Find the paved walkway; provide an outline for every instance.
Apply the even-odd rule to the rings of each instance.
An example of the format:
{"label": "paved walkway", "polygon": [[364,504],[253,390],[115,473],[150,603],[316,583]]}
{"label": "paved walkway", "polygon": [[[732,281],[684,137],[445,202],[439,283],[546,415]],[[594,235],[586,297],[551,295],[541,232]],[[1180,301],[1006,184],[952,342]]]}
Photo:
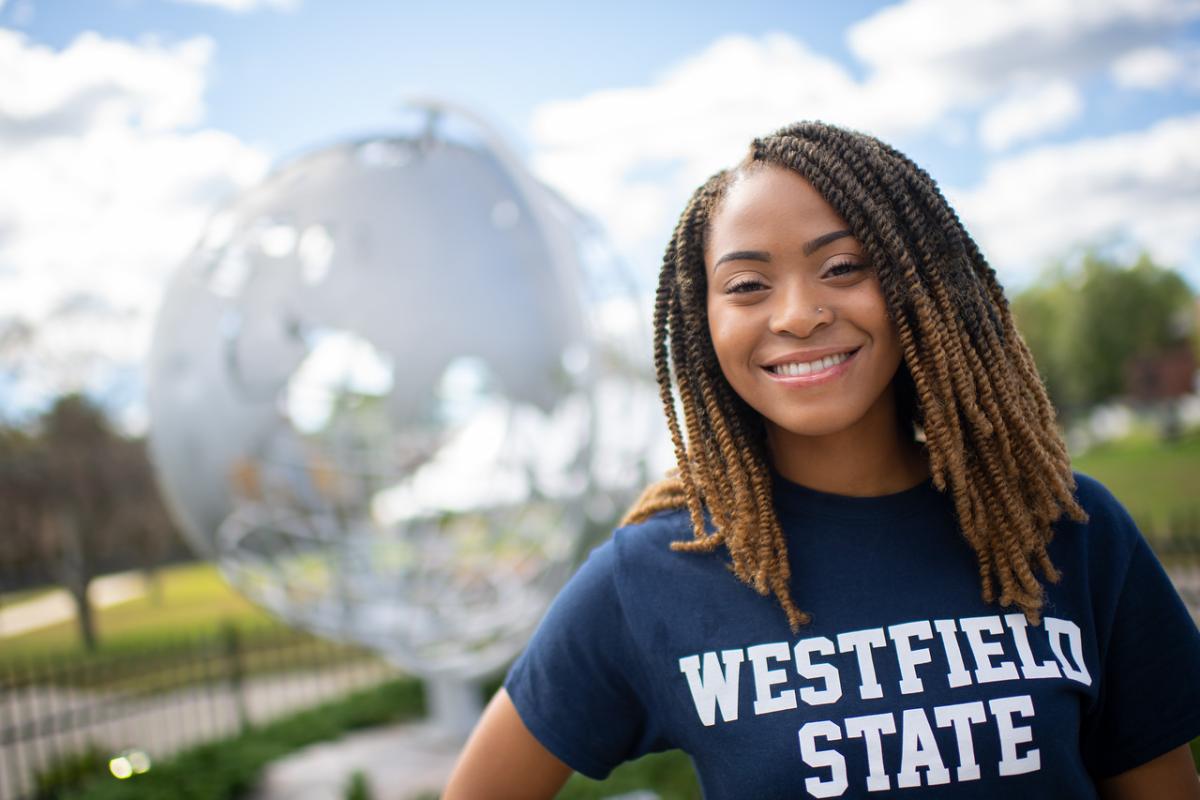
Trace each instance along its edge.
{"label": "paved walkway", "polygon": [[273,763],[266,769],[252,800],[343,800],[353,772],[360,771],[364,774],[373,800],[413,800],[417,798],[435,798],[444,786],[461,746],[459,739],[445,736],[429,723],[420,722],[388,726],[355,733],[334,741],[314,745]]}
{"label": "paved walkway", "polygon": [[[74,619],[75,607],[71,596],[65,589],[57,588],[39,597],[0,608],[0,639],[11,637]],[[94,608],[103,608],[138,598],[144,594],[145,588],[142,575],[137,570],[97,578],[89,585],[88,596]]]}

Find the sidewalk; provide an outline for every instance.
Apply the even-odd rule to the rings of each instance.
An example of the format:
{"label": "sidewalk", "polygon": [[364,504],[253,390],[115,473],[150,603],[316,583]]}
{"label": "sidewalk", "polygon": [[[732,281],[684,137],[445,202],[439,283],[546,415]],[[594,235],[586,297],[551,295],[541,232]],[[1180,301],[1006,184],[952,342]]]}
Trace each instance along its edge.
{"label": "sidewalk", "polygon": [[353,772],[360,771],[364,774],[373,800],[410,800],[436,797],[444,786],[461,747],[461,742],[449,739],[429,723],[415,722],[381,727],[353,733],[335,741],[316,744],[270,764],[250,800],[343,800]]}
{"label": "sidewalk", "polygon": [[[60,587],[41,597],[0,608],[0,639],[16,636],[74,619],[75,607],[69,593]],[[137,570],[97,578],[89,585],[88,596],[94,608],[104,608],[143,596],[145,590],[143,578]]]}

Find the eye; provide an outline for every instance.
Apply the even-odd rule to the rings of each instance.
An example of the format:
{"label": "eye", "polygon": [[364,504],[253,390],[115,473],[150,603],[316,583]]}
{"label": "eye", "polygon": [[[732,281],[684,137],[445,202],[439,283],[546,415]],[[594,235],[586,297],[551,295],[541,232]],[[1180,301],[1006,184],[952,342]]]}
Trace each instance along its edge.
{"label": "eye", "polygon": [[725,287],[725,294],[747,293],[757,291],[766,288],[762,282],[753,278],[743,278],[737,280]]}
{"label": "eye", "polygon": [[844,260],[833,263],[829,266],[824,273],[824,277],[829,278],[838,278],[852,275],[865,269],[865,265],[853,260]]}

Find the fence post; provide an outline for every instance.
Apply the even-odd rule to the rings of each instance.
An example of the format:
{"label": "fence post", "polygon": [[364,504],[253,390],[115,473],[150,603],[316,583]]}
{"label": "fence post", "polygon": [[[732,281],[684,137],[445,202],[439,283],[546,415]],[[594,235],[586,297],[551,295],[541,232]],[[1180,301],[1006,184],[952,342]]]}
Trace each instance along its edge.
{"label": "fence post", "polygon": [[16,697],[16,677],[10,665],[0,676],[0,748],[4,750],[12,798],[19,797],[22,789],[21,768],[18,750],[21,743],[19,736],[14,708]]}
{"label": "fence post", "polygon": [[242,649],[238,631],[236,625],[228,621],[223,626],[226,655],[229,665],[229,682],[238,717],[239,733],[244,732],[250,724],[243,688],[243,674]]}

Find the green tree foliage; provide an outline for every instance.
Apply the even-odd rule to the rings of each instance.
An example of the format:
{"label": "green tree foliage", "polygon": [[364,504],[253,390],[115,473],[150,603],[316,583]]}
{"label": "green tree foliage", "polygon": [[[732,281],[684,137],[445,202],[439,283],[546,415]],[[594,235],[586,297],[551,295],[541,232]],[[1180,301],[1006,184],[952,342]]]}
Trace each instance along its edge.
{"label": "green tree foliage", "polygon": [[82,641],[90,650],[96,647],[96,633],[87,594],[92,579],[107,569],[134,565],[148,568],[168,552],[177,536],[155,487],[143,441],[122,437],[112,430],[102,410],[82,395],[67,395],[57,399],[32,430],[0,429],[0,507],[3,511],[5,528],[0,547],[0,567],[10,574],[29,573],[45,577],[67,589],[75,603]]}
{"label": "green tree foliage", "polygon": [[1033,353],[1055,406],[1066,417],[1122,395],[1126,365],[1135,357],[1156,355],[1190,341],[1195,331],[1193,291],[1176,271],[1157,265],[1144,253],[1131,267],[1089,251],[1076,266],[1056,265],[1036,284],[1017,295],[1011,304],[1019,329]]}

